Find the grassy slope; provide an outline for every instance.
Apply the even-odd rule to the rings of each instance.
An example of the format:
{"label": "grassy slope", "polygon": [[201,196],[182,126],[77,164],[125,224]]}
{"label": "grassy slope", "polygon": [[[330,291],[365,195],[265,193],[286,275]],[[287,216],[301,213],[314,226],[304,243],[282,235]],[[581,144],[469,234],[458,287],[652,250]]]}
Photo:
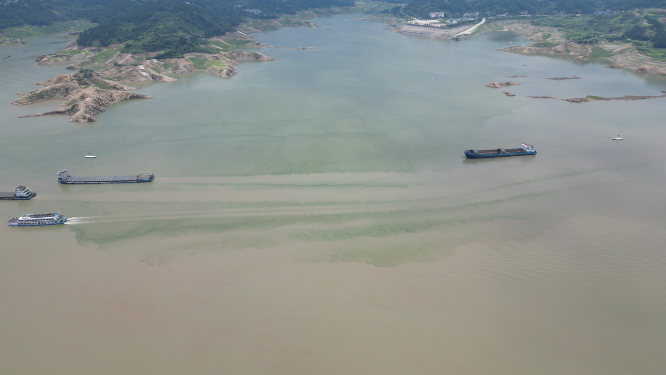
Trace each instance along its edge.
{"label": "grassy slope", "polygon": [[[646,17],[664,17],[666,14],[647,11],[639,11],[637,12],[626,12],[613,16],[603,16],[599,17],[591,16],[569,17],[547,17],[539,18],[533,21],[533,25],[544,26],[551,26],[565,32],[565,38],[570,41],[575,41],[596,43],[609,41],[610,42],[619,42],[630,43],[636,46],[637,51],[643,54],[654,58],[658,61],[666,62],[666,49],[662,48],[653,48],[651,41],[643,41],[627,39],[623,35],[635,25],[640,25],[647,26]],[[598,56],[603,56],[604,52],[599,51]]]}

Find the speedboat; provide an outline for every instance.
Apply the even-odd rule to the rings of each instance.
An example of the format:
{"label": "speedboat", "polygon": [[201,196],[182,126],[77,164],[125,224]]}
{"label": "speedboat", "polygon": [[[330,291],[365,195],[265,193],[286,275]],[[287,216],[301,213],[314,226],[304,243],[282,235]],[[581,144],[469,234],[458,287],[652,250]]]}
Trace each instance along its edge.
{"label": "speedboat", "polygon": [[87,155],[85,155],[85,158],[96,158],[96,157],[95,155],[91,155],[90,153]]}
{"label": "speedboat", "polygon": [[618,135],[617,137],[612,138],[612,140],[623,140],[623,138]]}

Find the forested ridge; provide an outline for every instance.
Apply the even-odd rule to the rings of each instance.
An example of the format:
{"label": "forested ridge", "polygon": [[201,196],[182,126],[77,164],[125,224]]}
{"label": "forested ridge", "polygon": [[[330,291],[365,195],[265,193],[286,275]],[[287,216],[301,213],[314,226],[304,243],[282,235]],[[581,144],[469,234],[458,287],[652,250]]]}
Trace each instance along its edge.
{"label": "forested ridge", "polygon": [[[4,0],[0,5],[0,28],[28,25],[49,25],[55,22],[77,19],[86,19],[99,25],[83,32],[79,37],[78,44],[84,47],[106,47],[112,45],[121,45],[122,52],[163,52],[157,57],[180,57],[187,52],[215,52],[209,47],[205,47],[207,38],[224,35],[246,19],[272,19],[284,14],[291,14],[307,9],[355,5],[351,0],[192,0],[188,1],[176,0]],[[551,15],[591,14],[598,10],[615,10],[620,11],[651,8],[666,9],[666,0],[413,0],[403,7],[395,7],[394,12],[419,18],[428,18],[430,12],[445,12],[446,16],[456,17],[471,12],[479,12],[481,16],[516,15],[526,12],[530,15]],[[628,13],[621,18],[605,20],[601,18],[584,26],[580,37],[574,38],[581,41],[594,40],[600,35],[648,43],[656,48],[666,48],[666,32],[658,17],[648,15],[635,18]],[[557,17],[547,17],[548,21],[542,18],[542,23],[557,23]],[[552,24],[556,28],[569,26]]]}
{"label": "forested ridge", "polygon": [[173,6],[165,5],[155,5],[139,9],[134,12],[124,14],[110,19],[93,28],[84,31],[78,39],[77,44],[84,47],[106,47],[113,44],[124,44],[123,52],[147,52],[166,51],[160,57],[181,57],[183,53],[194,52],[216,52],[199,46],[206,42],[202,39],[225,34],[231,30],[240,22],[237,17],[227,16],[219,12],[210,12],[196,5],[178,4]]}
{"label": "forested ridge", "polygon": [[149,52],[164,51],[156,58],[181,57],[184,53],[195,52],[215,52],[214,49],[202,47],[206,42],[205,38],[223,35],[248,18],[270,19],[277,18],[283,14],[290,14],[313,8],[325,8],[335,6],[354,6],[350,0],[192,0],[188,1],[172,0],[83,0],[12,0],[0,5],[0,28],[27,25],[49,25],[55,22],[76,19],[87,19],[99,25],[83,32],[80,36],[77,45],[84,47],[106,47],[110,45],[123,44],[122,52]]}
{"label": "forested ridge", "polygon": [[[446,17],[461,17],[464,13],[479,12],[479,16],[514,16],[526,13],[535,16],[552,16],[529,18],[534,26],[550,26],[565,31],[568,40],[583,43],[596,43],[602,40],[622,40],[634,44],[641,52],[655,56],[663,56],[664,52],[652,50],[652,48],[662,49],[666,48],[666,30],[663,22],[666,17],[666,0],[561,0],[557,1],[537,0],[413,0],[402,9],[403,13],[416,18],[429,18],[429,12],[444,12]],[[565,15],[586,15],[592,17],[569,17]]]}
{"label": "forested ridge", "polygon": [[495,15],[502,14],[517,15],[526,10],[529,14],[545,14],[552,15],[561,12],[569,14],[591,13],[595,10],[603,7],[609,3],[609,0],[558,0],[554,1],[532,0],[474,0],[470,1],[466,0],[413,0],[404,8],[404,12],[415,17],[427,17],[429,12],[444,12],[454,15],[460,15],[470,12],[479,12],[485,15]]}
{"label": "forested ridge", "polygon": [[452,16],[459,15],[470,12],[479,12],[483,15],[497,15],[501,14],[516,15],[526,11],[530,15],[580,14],[590,14],[598,10],[627,10],[639,8],[659,8],[666,9],[666,0],[542,0],[412,0],[403,9],[404,13],[417,18],[426,18],[430,12],[445,12]]}

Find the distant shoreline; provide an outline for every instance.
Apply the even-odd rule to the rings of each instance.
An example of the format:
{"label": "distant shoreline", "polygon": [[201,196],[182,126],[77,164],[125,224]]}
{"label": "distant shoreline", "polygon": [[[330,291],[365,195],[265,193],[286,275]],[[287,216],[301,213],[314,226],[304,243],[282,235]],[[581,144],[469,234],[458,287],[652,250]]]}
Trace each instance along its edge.
{"label": "distant shoreline", "polygon": [[[474,37],[488,32],[499,31],[510,31],[525,35],[532,43],[527,46],[513,46],[497,50],[502,51],[519,53],[527,55],[562,56],[578,61],[586,61],[592,58],[604,58],[611,63],[607,68],[622,69],[642,73],[666,76],[666,63],[658,61],[637,51],[635,46],[630,43],[611,43],[607,42],[598,44],[578,43],[566,40],[564,32],[556,28],[543,26],[533,26],[529,20],[493,20],[481,25],[468,36],[459,36],[463,38]],[[469,26],[454,28],[436,28],[405,24],[396,28],[393,32],[408,35],[446,39],[451,39]]]}

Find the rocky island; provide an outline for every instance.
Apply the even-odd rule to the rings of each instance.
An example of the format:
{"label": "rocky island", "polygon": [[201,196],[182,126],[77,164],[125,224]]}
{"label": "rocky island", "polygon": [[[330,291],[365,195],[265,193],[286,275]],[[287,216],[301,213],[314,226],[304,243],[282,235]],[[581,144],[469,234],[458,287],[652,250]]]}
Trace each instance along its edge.
{"label": "rocky island", "polygon": [[[123,101],[141,98],[151,98],[145,95],[130,92],[133,88],[122,84],[122,82],[141,82],[148,81],[173,82],[178,79],[165,75],[171,73],[184,74],[199,70],[218,77],[227,78],[237,73],[233,66],[243,61],[269,61],[274,59],[257,52],[227,51],[221,50],[217,53],[186,53],[183,58],[170,58],[158,60],[153,58],[158,53],[122,53],[119,46],[112,46],[108,48],[80,47],[74,41],[69,43],[58,53],[38,56],[35,62],[40,65],[68,64],[67,69],[80,71],[76,73],[58,75],[50,80],[35,84],[46,86],[41,89],[25,93],[19,93],[22,97],[14,101],[12,105],[27,105],[54,99],[63,99],[67,101],[61,108],[53,111],[22,117],[31,117],[49,115],[69,115],[72,122],[93,122],[98,120],[96,115],[104,111],[107,106]],[[98,71],[82,68],[94,64],[98,64],[107,67]],[[254,44],[254,40],[246,36],[240,39],[246,44]],[[220,42],[225,39],[219,38]]]}
{"label": "rocky island", "polygon": [[494,88],[499,88],[509,86],[520,85],[520,83],[512,82],[509,81],[505,82],[488,82],[484,84],[484,86]]}

